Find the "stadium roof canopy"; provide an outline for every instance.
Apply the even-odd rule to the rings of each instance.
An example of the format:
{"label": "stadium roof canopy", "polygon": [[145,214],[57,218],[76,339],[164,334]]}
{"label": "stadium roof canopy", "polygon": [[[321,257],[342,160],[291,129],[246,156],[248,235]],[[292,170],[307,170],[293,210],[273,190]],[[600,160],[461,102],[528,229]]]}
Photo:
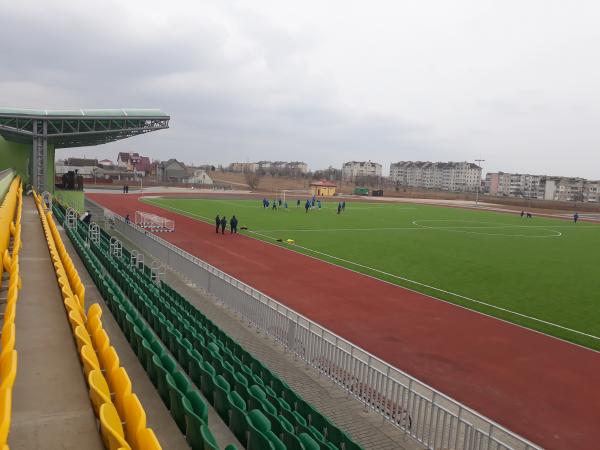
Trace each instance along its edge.
{"label": "stadium roof canopy", "polygon": [[0,107],[0,135],[5,139],[13,142],[30,143],[37,138],[43,138],[48,144],[52,144],[56,148],[88,146],[106,143],[162,129],[168,128],[170,116],[157,109],[88,109],[66,110],[41,110],[4,108]]}

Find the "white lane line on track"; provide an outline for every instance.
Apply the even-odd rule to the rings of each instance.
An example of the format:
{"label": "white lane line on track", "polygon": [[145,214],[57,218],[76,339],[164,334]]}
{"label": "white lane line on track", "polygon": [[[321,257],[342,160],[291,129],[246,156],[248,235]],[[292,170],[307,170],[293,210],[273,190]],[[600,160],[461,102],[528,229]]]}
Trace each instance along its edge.
{"label": "white lane line on track", "polygon": [[[322,256],[349,264],[416,285],[462,299],[467,301],[511,314],[550,326],[594,339],[600,341],[600,337],[560,325],[501,307],[433,286],[390,273],[348,260],[296,244],[294,246]],[[193,213],[173,207],[154,205],[181,212],[183,215],[194,218],[196,217],[211,221],[208,217]],[[277,238],[249,230],[248,232],[277,242]],[[552,336],[549,336],[560,340],[596,352],[596,350]],[[338,267],[346,268],[343,265]],[[541,332],[541,334],[547,335],[548,334]],[[437,300],[444,301],[442,298]],[[419,293],[418,291],[413,291]]]}

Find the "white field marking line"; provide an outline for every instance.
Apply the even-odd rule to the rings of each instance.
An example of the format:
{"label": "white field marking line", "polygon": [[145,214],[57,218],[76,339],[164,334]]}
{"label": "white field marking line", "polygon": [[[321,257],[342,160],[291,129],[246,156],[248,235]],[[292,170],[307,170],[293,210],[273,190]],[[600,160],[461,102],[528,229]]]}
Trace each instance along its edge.
{"label": "white field marking line", "polygon": [[[301,248],[310,252],[353,265],[407,282],[423,287],[459,298],[518,316],[567,331],[585,336],[593,339],[600,340],[600,337],[573,329],[547,321],[530,316],[488,303],[439,288],[404,277],[396,275],[358,263],[321,252],[310,248],[296,244],[293,246]],[[597,352],[596,350],[558,338],[526,327],[522,327],[532,331],[540,333],[565,342],[572,344]],[[171,209],[178,210],[189,217],[199,217],[210,221],[207,217],[174,208]],[[249,233],[255,234],[271,240],[276,241],[276,238],[249,230]],[[442,299],[436,299],[440,301],[445,301]],[[419,291],[413,291],[421,294]],[[344,268],[343,266],[338,266]]]}
{"label": "white field marking line", "polygon": [[[512,237],[520,237],[541,238],[558,237],[562,236],[562,233],[556,230],[540,226],[536,226],[537,229],[551,232],[556,234],[546,235],[509,234],[495,233],[487,233],[475,231],[468,231],[471,229],[499,229],[522,228],[533,228],[526,225],[513,225],[509,224],[494,226],[451,226],[447,227],[441,226],[429,226],[420,224],[419,222],[452,222],[453,220],[432,220],[416,220],[412,221],[412,224],[420,228],[434,230],[439,229],[445,231],[460,233],[485,235],[489,236]],[[454,222],[479,223],[495,223],[493,222],[471,221],[463,220],[454,220]]]}
{"label": "white field marking line", "polygon": [[430,229],[426,227],[412,227],[394,227],[372,228],[338,228],[316,229],[291,229],[255,230],[256,233],[265,232],[309,232],[344,231],[390,231],[399,230],[416,231],[420,231]]}
{"label": "white field marking line", "polygon": [[[535,225],[530,226],[522,225],[506,225],[494,227],[495,226],[475,227],[430,227],[416,225],[418,226],[404,227],[392,227],[370,228],[337,228],[315,229],[272,229],[253,230],[258,233],[263,232],[303,232],[350,231],[390,231],[399,230],[414,231],[443,229],[469,229],[473,228],[480,229],[490,229],[501,228],[520,227],[536,229],[546,229],[546,227]],[[600,232],[600,227],[592,226],[584,226],[575,228],[568,225],[558,225],[552,227],[561,228],[569,228],[573,230],[584,229],[594,229]],[[504,235],[489,233],[493,236],[515,236],[513,235]],[[527,235],[521,235],[528,237],[541,237],[541,236]],[[548,229],[548,231],[553,231],[558,233],[558,231]],[[555,237],[553,236],[543,236],[544,237]],[[485,234],[483,233],[473,233],[476,234]]]}
{"label": "white field marking line", "polygon": [[[294,246],[323,256],[359,267],[417,285],[475,303],[499,310],[548,325],[595,339],[600,341],[600,337],[566,327],[547,321],[530,316],[488,303],[446,290],[439,288],[404,277],[396,275],[377,269],[358,263],[335,256],[296,244]],[[248,230],[249,233],[253,233],[271,240],[277,240],[270,236],[258,233]]]}

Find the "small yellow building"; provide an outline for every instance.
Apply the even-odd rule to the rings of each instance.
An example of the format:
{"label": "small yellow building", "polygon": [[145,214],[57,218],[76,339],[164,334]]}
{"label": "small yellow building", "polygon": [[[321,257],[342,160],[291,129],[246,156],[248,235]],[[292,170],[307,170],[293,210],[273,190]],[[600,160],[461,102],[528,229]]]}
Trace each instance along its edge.
{"label": "small yellow building", "polygon": [[322,181],[317,181],[310,183],[311,193],[316,196],[331,196],[335,195],[337,186],[336,184],[325,180],[320,180]]}

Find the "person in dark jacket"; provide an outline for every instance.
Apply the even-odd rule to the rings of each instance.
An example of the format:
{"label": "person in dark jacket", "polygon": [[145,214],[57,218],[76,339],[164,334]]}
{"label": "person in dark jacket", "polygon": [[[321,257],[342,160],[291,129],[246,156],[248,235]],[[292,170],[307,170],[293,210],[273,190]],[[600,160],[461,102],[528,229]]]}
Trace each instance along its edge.
{"label": "person in dark jacket", "polygon": [[230,229],[230,234],[237,234],[237,229],[238,221],[235,215],[233,215],[230,221],[230,225],[231,231]]}
{"label": "person in dark jacket", "polygon": [[220,223],[221,223],[221,233],[224,234],[225,229],[227,225],[227,220],[225,216],[223,216]]}
{"label": "person in dark jacket", "polygon": [[89,225],[90,224],[92,215],[91,214],[89,210],[87,210],[84,215],[82,219],[80,220],[84,223]]}
{"label": "person in dark jacket", "polygon": [[574,223],[578,223],[577,222],[579,218],[579,216],[577,212],[575,212],[573,216],[573,219]]}
{"label": "person in dark jacket", "polygon": [[218,214],[215,219],[216,231],[217,235],[218,234],[220,225],[221,225],[221,220]]}
{"label": "person in dark jacket", "polygon": [[310,202],[307,198],[305,205],[305,211],[307,214],[310,207]]}
{"label": "person in dark jacket", "polygon": [[337,214],[340,214],[342,207],[341,203],[342,202],[338,203],[337,212]]}

